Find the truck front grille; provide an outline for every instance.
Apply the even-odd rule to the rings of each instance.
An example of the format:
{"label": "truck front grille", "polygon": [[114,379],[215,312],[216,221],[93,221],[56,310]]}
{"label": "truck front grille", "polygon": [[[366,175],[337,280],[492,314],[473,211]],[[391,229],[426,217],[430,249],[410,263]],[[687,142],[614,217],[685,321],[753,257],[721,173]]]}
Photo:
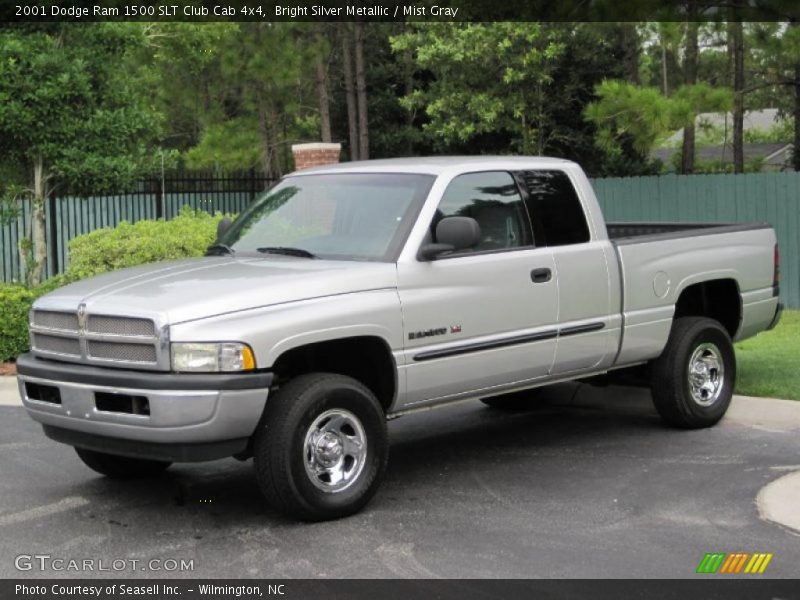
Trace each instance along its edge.
{"label": "truck front grille", "polygon": [[155,334],[154,324],[152,320],[139,318],[119,317],[113,317],[102,315],[90,315],[87,321],[87,331],[94,333],[142,337],[153,337]]}
{"label": "truck front grille", "polygon": [[81,352],[79,340],[75,338],[46,335],[38,333],[33,333],[33,346],[34,350],[77,357],[81,357]]}
{"label": "truck front grille", "polygon": [[157,359],[155,346],[148,344],[139,344],[99,341],[88,341],[88,356],[93,358],[126,362],[149,363],[156,363]]}
{"label": "truck front grille", "polygon": [[73,331],[77,333],[79,328],[77,314],[72,313],[49,311],[44,311],[36,310],[34,314],[33,324],[42,328],[66,331]]}
{"label": "truck front grille", "polygon": [[43,310],[34,310],[31,317],[31,345],[33,354],[45,358],[123,368],[169,370],[169,353],[161,351],[162,346],[158,328],[152,319],[135,317],[95,314],[85,315],[74,312]]}

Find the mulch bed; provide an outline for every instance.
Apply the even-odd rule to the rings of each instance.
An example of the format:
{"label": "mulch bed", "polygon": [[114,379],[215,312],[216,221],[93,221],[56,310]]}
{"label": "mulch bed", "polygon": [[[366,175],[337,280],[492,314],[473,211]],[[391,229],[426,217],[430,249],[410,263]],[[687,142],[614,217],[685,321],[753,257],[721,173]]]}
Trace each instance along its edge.
{"label": "mulch bed", "polygon": [[16,364],[12,362],[7,362],[3,363],[0,363],[0,376],[15,376],[17,372],[16,369]]}

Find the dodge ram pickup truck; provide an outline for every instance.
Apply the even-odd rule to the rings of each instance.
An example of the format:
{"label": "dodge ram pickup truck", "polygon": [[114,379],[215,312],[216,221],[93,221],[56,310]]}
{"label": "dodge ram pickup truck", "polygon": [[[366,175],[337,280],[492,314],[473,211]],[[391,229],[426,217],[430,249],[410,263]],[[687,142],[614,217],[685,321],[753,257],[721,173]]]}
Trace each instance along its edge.
{"label": "dodge ram pickup truck", "polygon": [[87,466],[109,477],[153,476],[174,462],[253,457],[258,485],[271,505],[301,520],[333,519],[359,511],[375,493],[388,463],[387,419],[461,400],[480,399],[497,410],[512,401],[514,392],[635,367],[648,373],[656,410],[669,425],[686,428],[711,427],[726,413],[734,390],[736,367],[733,343],[773,327],[779,318],[779,257],[774,230],[766,224],[605,223],[591,185],[579,166],[566,160],[538,157],[459,157],[365,161],[314,168],[292,173],[258,198],[235,221],[221,220],[217,238],[205,257],[140,266],[73,283],[38,299],[30,312],[31,352],[18,358],[18,385],[25,406],[49,438],[73,446]]}

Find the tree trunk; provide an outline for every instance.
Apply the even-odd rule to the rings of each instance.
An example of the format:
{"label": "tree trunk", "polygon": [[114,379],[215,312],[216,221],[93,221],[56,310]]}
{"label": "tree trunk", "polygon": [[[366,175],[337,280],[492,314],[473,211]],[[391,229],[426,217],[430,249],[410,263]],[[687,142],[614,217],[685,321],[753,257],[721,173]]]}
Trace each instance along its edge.
{"label": "tree trunk", "polygon": [[[800,62],[794,64],[794,79],[793,90],[794,96],[793,100],[794,132],[794,139],[792,155],[792,163],[794,171],[800,171]],[[790,27],[800,27],[800,22],[792,22]]]}
{"label": "tree trunk", "polygon": [[662,86],[662,92],[664,96],[668,96],[669,94],[668,72],[667,65],[667,54],[666,45],[662,38],[661,45]]}
{"label": "tree trunk", "polygon": [[[686,85],[694,85],[697,81],[698,51],[698,40],[699,22],[692,20],[687,23],[685,56],[684,63],[684,77]],[[690,174],[694,172],[695,154],[695,133],[694,114],[692,123],[684,128],[683,137],[681,172],[683,174]],[[689,17],[694,16],[693,10]]]}
{"label": "tree trunk", "polygon": [[[404,95],[408,97],[413,93],[415,84],[414,76],[415,72],[415,64],[412,50],[408,50],[402,54],[402,62],[404,73]],[[406,154],[410,156],[414,155],[414,139],[410,132],[414,129],[415,111],[411,110],[405,110],[406,141]],[[407,31],[407,25],[405,22],[401,24],[402,32]]]}
{"label": "tree trunk", "polygon": [[622,29],[623,56],[624,70],[626,81],[635,85],[640,85],[639,63],[640,49],[640,43],[639,34],[636,27],[636,23],[630,22],[625,22],[620,25]]}
{"label": "tree trunk", "polygon": [[352,40],[349,23],[345,23],[342,27],[342,34],[341,38],[342,44],[342,56],[344,71],[349,137],[350,160],[360,160],[359,150],[356,94],[355,89],[355,81],[353,71],[352,46]]}
{"label": "tree trunk", "polygon": [[733,151],[734,173],[744,173],[743,128],[744,106],[744,58],[743,25],[740,20],[732,24],[733,43],[734,89],[733,134]]}
{"label": "tree trunk", "polygon": [[280,126],[278,113],[276,108],[274,102],[270,102],[269,107],[269,115],[270,121],[269,134],[269,142],[271,149],[271,154],[274,176],[277,179],[283,176],[283,167],[282,163],[279,159],[279,145],[278,134]]}
{"label": "tree trunk", "polygon": [[269,143],[270,135],[267,119],[266,110],[263,99],[259,93],[258,102],[258,119],[259,133],[262,145],[262,169],[266,177],[274,177],[272,166],[272,150]]}
{"label": "tree trunk", "polygon": [[364,32],[363,23],[357,22],[355,26],[355,70],[358,112],[359,150],[359,156],[361,160],[367,160],[369,157],[369,140],[368,119],[367,96],[363,40],[364,38]]}
{"label": "tree trunk", "polygon": [[39,285],[43,279],[43,274],[47,256],[45,213],[45,203],[47,195],[46,188],[47,177],[45,173],[42,156],[38,156],[34,163],[34,188],[32,217],[33,221],[32,232],[32,264],[26,264],[27,282],[32,286]]}
{"label": "tree trunk", "polygon": [[328,87],[328,65],[327,46],[324,39],[324,33],[318,33],[319,51],[316,66],[316,84],[318,97],[320,117],[320,133],[322,142],[332,142],[330,115],[330,107]]}

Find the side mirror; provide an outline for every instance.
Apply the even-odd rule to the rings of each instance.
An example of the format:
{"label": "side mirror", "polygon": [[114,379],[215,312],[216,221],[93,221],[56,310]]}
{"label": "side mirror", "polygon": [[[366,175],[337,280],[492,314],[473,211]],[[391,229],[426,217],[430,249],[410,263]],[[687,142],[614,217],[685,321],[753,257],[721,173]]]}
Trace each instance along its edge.
{"label": "side mirror", "polygon": [[225,217],[218,222],[217,229],[217,240],[220,240],[225,233],[230,227],[232,225],[232,221],[229,217]]}
{"label": "side mirror", "polygon": [[468,249],[477,245],[481,238],[481,231],[478,222],[470,217],[453,216],[443,218],[436,226],[436,237],[437,243],[426,244],[421,247],[419,253],[420,259],[431,260],[443,253]]}

